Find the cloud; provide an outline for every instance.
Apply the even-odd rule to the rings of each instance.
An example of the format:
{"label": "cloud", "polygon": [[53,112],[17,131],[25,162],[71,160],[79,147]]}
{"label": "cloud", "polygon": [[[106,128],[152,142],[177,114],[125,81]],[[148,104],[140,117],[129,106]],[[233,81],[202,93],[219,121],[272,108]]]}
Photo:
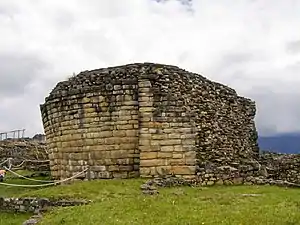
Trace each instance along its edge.
{"label": "cloud", "polygon": [[296,40],[298,41],[292,41],[287,43],[286,46],[286,51],[291,54],[299,54],[300,52],[300,40]]}
{"label": "cloud", "polygon": [[201,74],[208,78],[228,85],[237,90],[239,94],[253,98],[258,105],[257,124],[260,134],[293,131],[298,129],[296,125],[300,123],[298,104],[300,79],[299,72],[300,52],[299,48],[300,30],[298,29],[300,2],[291,0],[281,1],[259,1],[247,0],[243,1],[223,0],[208,1],[200,0],[90,0],[88,3],[80,0],[47,0],[41,1],[31,0],[25,1],[12,0],[0,2],[0,83],[0,130],[7,130],[24,127],[31,136],[36,132],[42,132],[42,128],[38,105],[41,103],[58,81],[65,79],[74,72],[128,63],[149,61],[176,65]]}
{"label": "cloud", "polygon": [[1,51],[0,56],[0,70],[1,74],[0,91],[0,97],[10,97],[23,94],[25,87],[36,79],[38,79],[38,73],[44,66],[38,57],[27,55],[19,55],[18,52],[2,53]]}

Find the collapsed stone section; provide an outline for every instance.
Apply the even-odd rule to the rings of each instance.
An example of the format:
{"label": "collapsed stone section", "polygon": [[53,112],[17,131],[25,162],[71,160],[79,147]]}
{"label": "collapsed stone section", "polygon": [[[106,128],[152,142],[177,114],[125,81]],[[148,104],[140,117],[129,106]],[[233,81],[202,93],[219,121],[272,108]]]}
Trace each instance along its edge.
{"label": "collapsed stone section", "polygon": [[17,140],[6,140],[0,141],[0,168],[3,169],[4,167],[16,169],[16,168],[21,169],[33,171],[49,171],[49,164],[47,147],[45,143],[36,141],[32,139],[21,139]]}
{"label": "collapsed stone section", "polygon": [[212,164],[216,166],[227,165],[234,166],[258,159],[257,135],[254,122],[255,106],[252,101],[238,96],[234,90],[220,84],[208,80],[200,75],[189,72],[174,66],[149,63],[139,63],[82,72],[66,81],[58,83],[54,89],[46,99],[41,109],[46,138],[50,149],[50,160],[52,175],[58,179],[69,177],[89,167],[88,177],[93,178],[111,178],[118,177],[123,178],[141,176],[147,177],[152,176],[173,174],[191,178],[197,173],[196,168],[205,168]]}

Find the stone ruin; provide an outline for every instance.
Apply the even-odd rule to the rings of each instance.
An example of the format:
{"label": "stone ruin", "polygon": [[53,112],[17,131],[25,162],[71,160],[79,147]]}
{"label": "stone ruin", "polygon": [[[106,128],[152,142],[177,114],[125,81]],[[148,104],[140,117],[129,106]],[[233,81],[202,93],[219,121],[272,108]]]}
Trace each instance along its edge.
{"label": "stone ruin", "polygon": [[[45,142],[36,141],[35,139],[27,138],[21,139],[9,139],[0,141],[0,168],[3,170],[4,166],[8,168],[12,165],[12,169],[20,169],[32,171],[49,171],[49,161],[47,149],[47,146]],[[10,162],[6,161],[10,158]]]}
{"label": "stone ruin", "polygon": [[82,174],[82,179],[149,177],[172,175],[188,178],[193,178],[197,175],[203,178],[204,183],[215,177],[214,171],[225,170],[232,168],[242,168],[245,175],[249,176],[249,165],[256,165],[259,158],[259,150],[257,142],[257,135],[254,120],[256,110],[254,101],[241,97],[232,89],[226,86],[209,80],[198,74],[189,72],[175,66],[150,63],[137,63],[120,66],[105,68],[82,72],[77,75],[57,84],[40,108],[49,151],[51,173],[54,179],[64,179],[88,168],[88,173]]}

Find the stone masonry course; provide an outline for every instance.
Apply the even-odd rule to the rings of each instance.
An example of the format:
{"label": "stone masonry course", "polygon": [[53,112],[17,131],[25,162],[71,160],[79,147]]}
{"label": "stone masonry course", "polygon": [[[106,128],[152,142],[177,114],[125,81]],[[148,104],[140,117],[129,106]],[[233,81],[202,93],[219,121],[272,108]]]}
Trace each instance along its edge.
{"label": "stone masonry course", "polygon": [[56,179],[64,179],[88,168],[88,173],[82,175],[82,179],[89,177],[90,179],[111,178],[149,177],[169,175],[174,175],[186,178],[193,178],[201,168],[227,166],[236,167],[256,160],[260,157],[257,142],[257,134],[254,121],[256,111],[254,102],[249,99],[238,96],[234,90],[224,85],[209,80],[198,74],[190,72],[175,66],[152,63],[136,63],[121,66],[105,68],[82,72],[64,81],[58,83],[40,107],[48,146],[51,171],[52,176]]}

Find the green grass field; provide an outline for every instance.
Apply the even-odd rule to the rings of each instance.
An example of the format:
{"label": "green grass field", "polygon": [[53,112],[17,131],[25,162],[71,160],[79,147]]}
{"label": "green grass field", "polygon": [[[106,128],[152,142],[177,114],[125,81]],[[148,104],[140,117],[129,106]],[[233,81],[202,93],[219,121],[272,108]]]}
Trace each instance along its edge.
{"label": "green grass field", "polygon": [[[267,186],[220,186],[196,188],[186,187],[168,188],[160,189],[160,194],[153,196],[143,195],[139,188],[144,181],[140,179],[134,179],[130,180],[103,180],[88,182],[76,182],[71,185],[58,186],[39,189],[11,188],[0,186],[0,195],[11,196],[34,196],[56,198],[81,198],[95,201],[90,205],[65,208],[57,208],[46,214],[41,224],[44,225],[82,225],[115,225],[119,224],[134,225],[152,224],[173,225],[195,225],[208,224],[217,225],[221,224],[234,225],[300,225],[300,189],[291,189]],[[21,224],[29,215],[1,213],[0,225],[17,224]],[[6,182],[24,183],[26,182],[21,180],[7,180]],[[244,195],[244,194],[258,194],[254,196]],[[30,181],[26,183],[35,183]]]}

